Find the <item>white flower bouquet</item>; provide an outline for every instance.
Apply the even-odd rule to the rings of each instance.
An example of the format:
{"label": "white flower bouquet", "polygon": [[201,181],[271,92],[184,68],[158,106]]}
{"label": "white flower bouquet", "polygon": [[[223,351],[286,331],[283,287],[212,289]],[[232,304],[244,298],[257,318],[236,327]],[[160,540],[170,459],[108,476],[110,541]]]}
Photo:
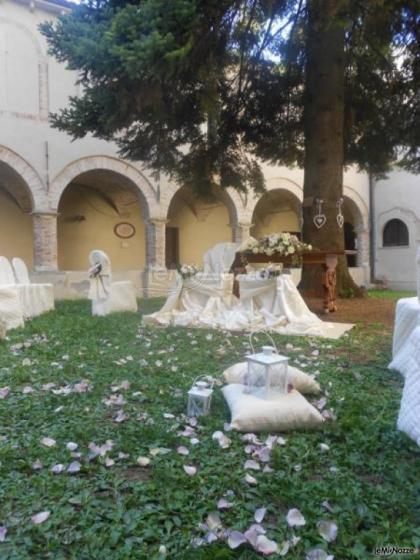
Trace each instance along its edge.
{"label": "white flower bouquet", "polygon": [[200,270],[201,269],[197,268],[194,264],[183,264],[178,268],[178,272],[184,280],[192,277],[196,275]]}
{"label": "white flower bouquet", "polygon": [[299,264],[301,260],[301,256],[303,252],[310,251],[312,250],[312,246],[303,242],[295,235],[285,232],[280,232],[267,235],[258,240],[252,237],[246,240],[241,247],[241,251],[246,253],[263,254],[267,256],[271,256],[277,254],[284,256],[291,256],[293,264]]}
{"label": "white flower bouquet", "polygon": [[261,270],[259,270],[259,276],[262,278],[275,278],[281,275],[283,266],[281,265],[275,265],[269,262],[267,267]]}

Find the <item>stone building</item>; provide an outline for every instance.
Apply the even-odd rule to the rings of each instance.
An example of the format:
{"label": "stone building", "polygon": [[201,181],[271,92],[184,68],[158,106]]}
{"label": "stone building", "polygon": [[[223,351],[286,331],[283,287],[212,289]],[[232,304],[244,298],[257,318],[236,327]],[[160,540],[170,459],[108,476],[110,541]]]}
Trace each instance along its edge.
{"label": "stone building", "polygon": [[[169,269],[179,262],[201,262],[203,252],[218,242],[245,239],[250,233],[257,237],[276,230],[300,232],[303,175],[302,170],[271,166],[264,167],[268,190],[262,197],[240,195],[233,190],[216,192],[213,200],[204,202],[165,178],[157,182],[140,164],[121,160],[113,144],[89,137],[76,141],[49,126],[48,114],[66,106],[69,95],[78,95],[75,75],[48,55],[45,41],[38,29],[39,22],[53,19],[71,6],[63,0],[1,0],[0,10],[0,255],[22,257],[36,276],[55,283],[57,297],[78,297],[85,292],[89,252],[94,248],[102,249],[110,255],[115,279],[125,278],[134,281],[140,294],[150,295],[166,289]],[[408,264],[418,237],[420,208],[407,201],[418,179],[397,178],[395,188],[393,175],[389,181],[375,185],[375,229],[375,272],[389,281],[409,287],[415,284],[415,275]],[[352,275],[360,285],[370,282],[370,185],[368,176],[350,169],[344,175],[344,211],[347,248],[357,251],[349,260]],[[382,229],[393,219],[405,221],[409,230],[409,246],[382,247]],[[395,258],[407,257],[407,266],[396,276]],[[378,195],[381,190],[390,194],[385,197]],[[400,203],[394,205],[395,195]]]}

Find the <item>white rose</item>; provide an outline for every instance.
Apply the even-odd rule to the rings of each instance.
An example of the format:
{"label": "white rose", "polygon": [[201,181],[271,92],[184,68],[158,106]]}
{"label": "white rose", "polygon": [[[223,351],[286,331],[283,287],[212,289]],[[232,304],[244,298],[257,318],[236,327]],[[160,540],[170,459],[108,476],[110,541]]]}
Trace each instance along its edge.
{"label": "white rose", "polygon": [[287,251],[289,254],[293,254],[295,251],[295,247],[292,245],[290,245],[287,250]]}

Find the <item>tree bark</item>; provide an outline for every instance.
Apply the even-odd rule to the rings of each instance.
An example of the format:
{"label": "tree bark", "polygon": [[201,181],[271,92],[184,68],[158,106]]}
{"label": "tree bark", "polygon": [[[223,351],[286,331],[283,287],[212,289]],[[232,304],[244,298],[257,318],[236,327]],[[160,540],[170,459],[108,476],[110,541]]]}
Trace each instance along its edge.
{"label": "tree bark", "polygon": [[[304,190],[303,213],[303,240],[319,250],[344,250],[344,231],[337,221],[337,203],[343,194],[344,128],[344,97],[345,53],[344,49],[345,27],[340,15],[349,0],[308,0],[308,23],[304,118],[305,138]],[[358,295],[362,292],[350,276],[345,257],[340,257],[337,269],[337,295]],[[323,272],[321,266],[303,266],[302,279],[299,287],[306,292],[316,293]],[[321,213],[325,215],[326,222],[318,229],[314,223],[318,199],[322,200]]]}

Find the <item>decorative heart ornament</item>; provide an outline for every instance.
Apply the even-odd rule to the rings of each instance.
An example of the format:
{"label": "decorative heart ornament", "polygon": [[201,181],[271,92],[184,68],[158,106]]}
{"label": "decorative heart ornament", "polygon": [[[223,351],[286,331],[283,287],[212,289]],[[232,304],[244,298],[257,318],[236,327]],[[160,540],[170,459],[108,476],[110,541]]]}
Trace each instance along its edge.
{"label": "decorative heart ornament", "polygon": [[337,220],[338,226],[341,228],[343,228],[344,222],[344,218],[343,214],[339,213],[336,218]]}
{"label": "decorative heart ornament", "polygon": [[336,217],[337,223],[340,228],[343,228],[344,222],[344,216],[342,213],[342,206],[344,202],[344,198],[342,197],[340,197],[337,201],[336,205],[338,210],[338,213]]}
{"label": "decorative heart ornament", "polygon": [[322,228],[325,224],[327,220],[325,215],[323,214],[318,214],[314,216],[313,221],[315,225],[318,229]]}

